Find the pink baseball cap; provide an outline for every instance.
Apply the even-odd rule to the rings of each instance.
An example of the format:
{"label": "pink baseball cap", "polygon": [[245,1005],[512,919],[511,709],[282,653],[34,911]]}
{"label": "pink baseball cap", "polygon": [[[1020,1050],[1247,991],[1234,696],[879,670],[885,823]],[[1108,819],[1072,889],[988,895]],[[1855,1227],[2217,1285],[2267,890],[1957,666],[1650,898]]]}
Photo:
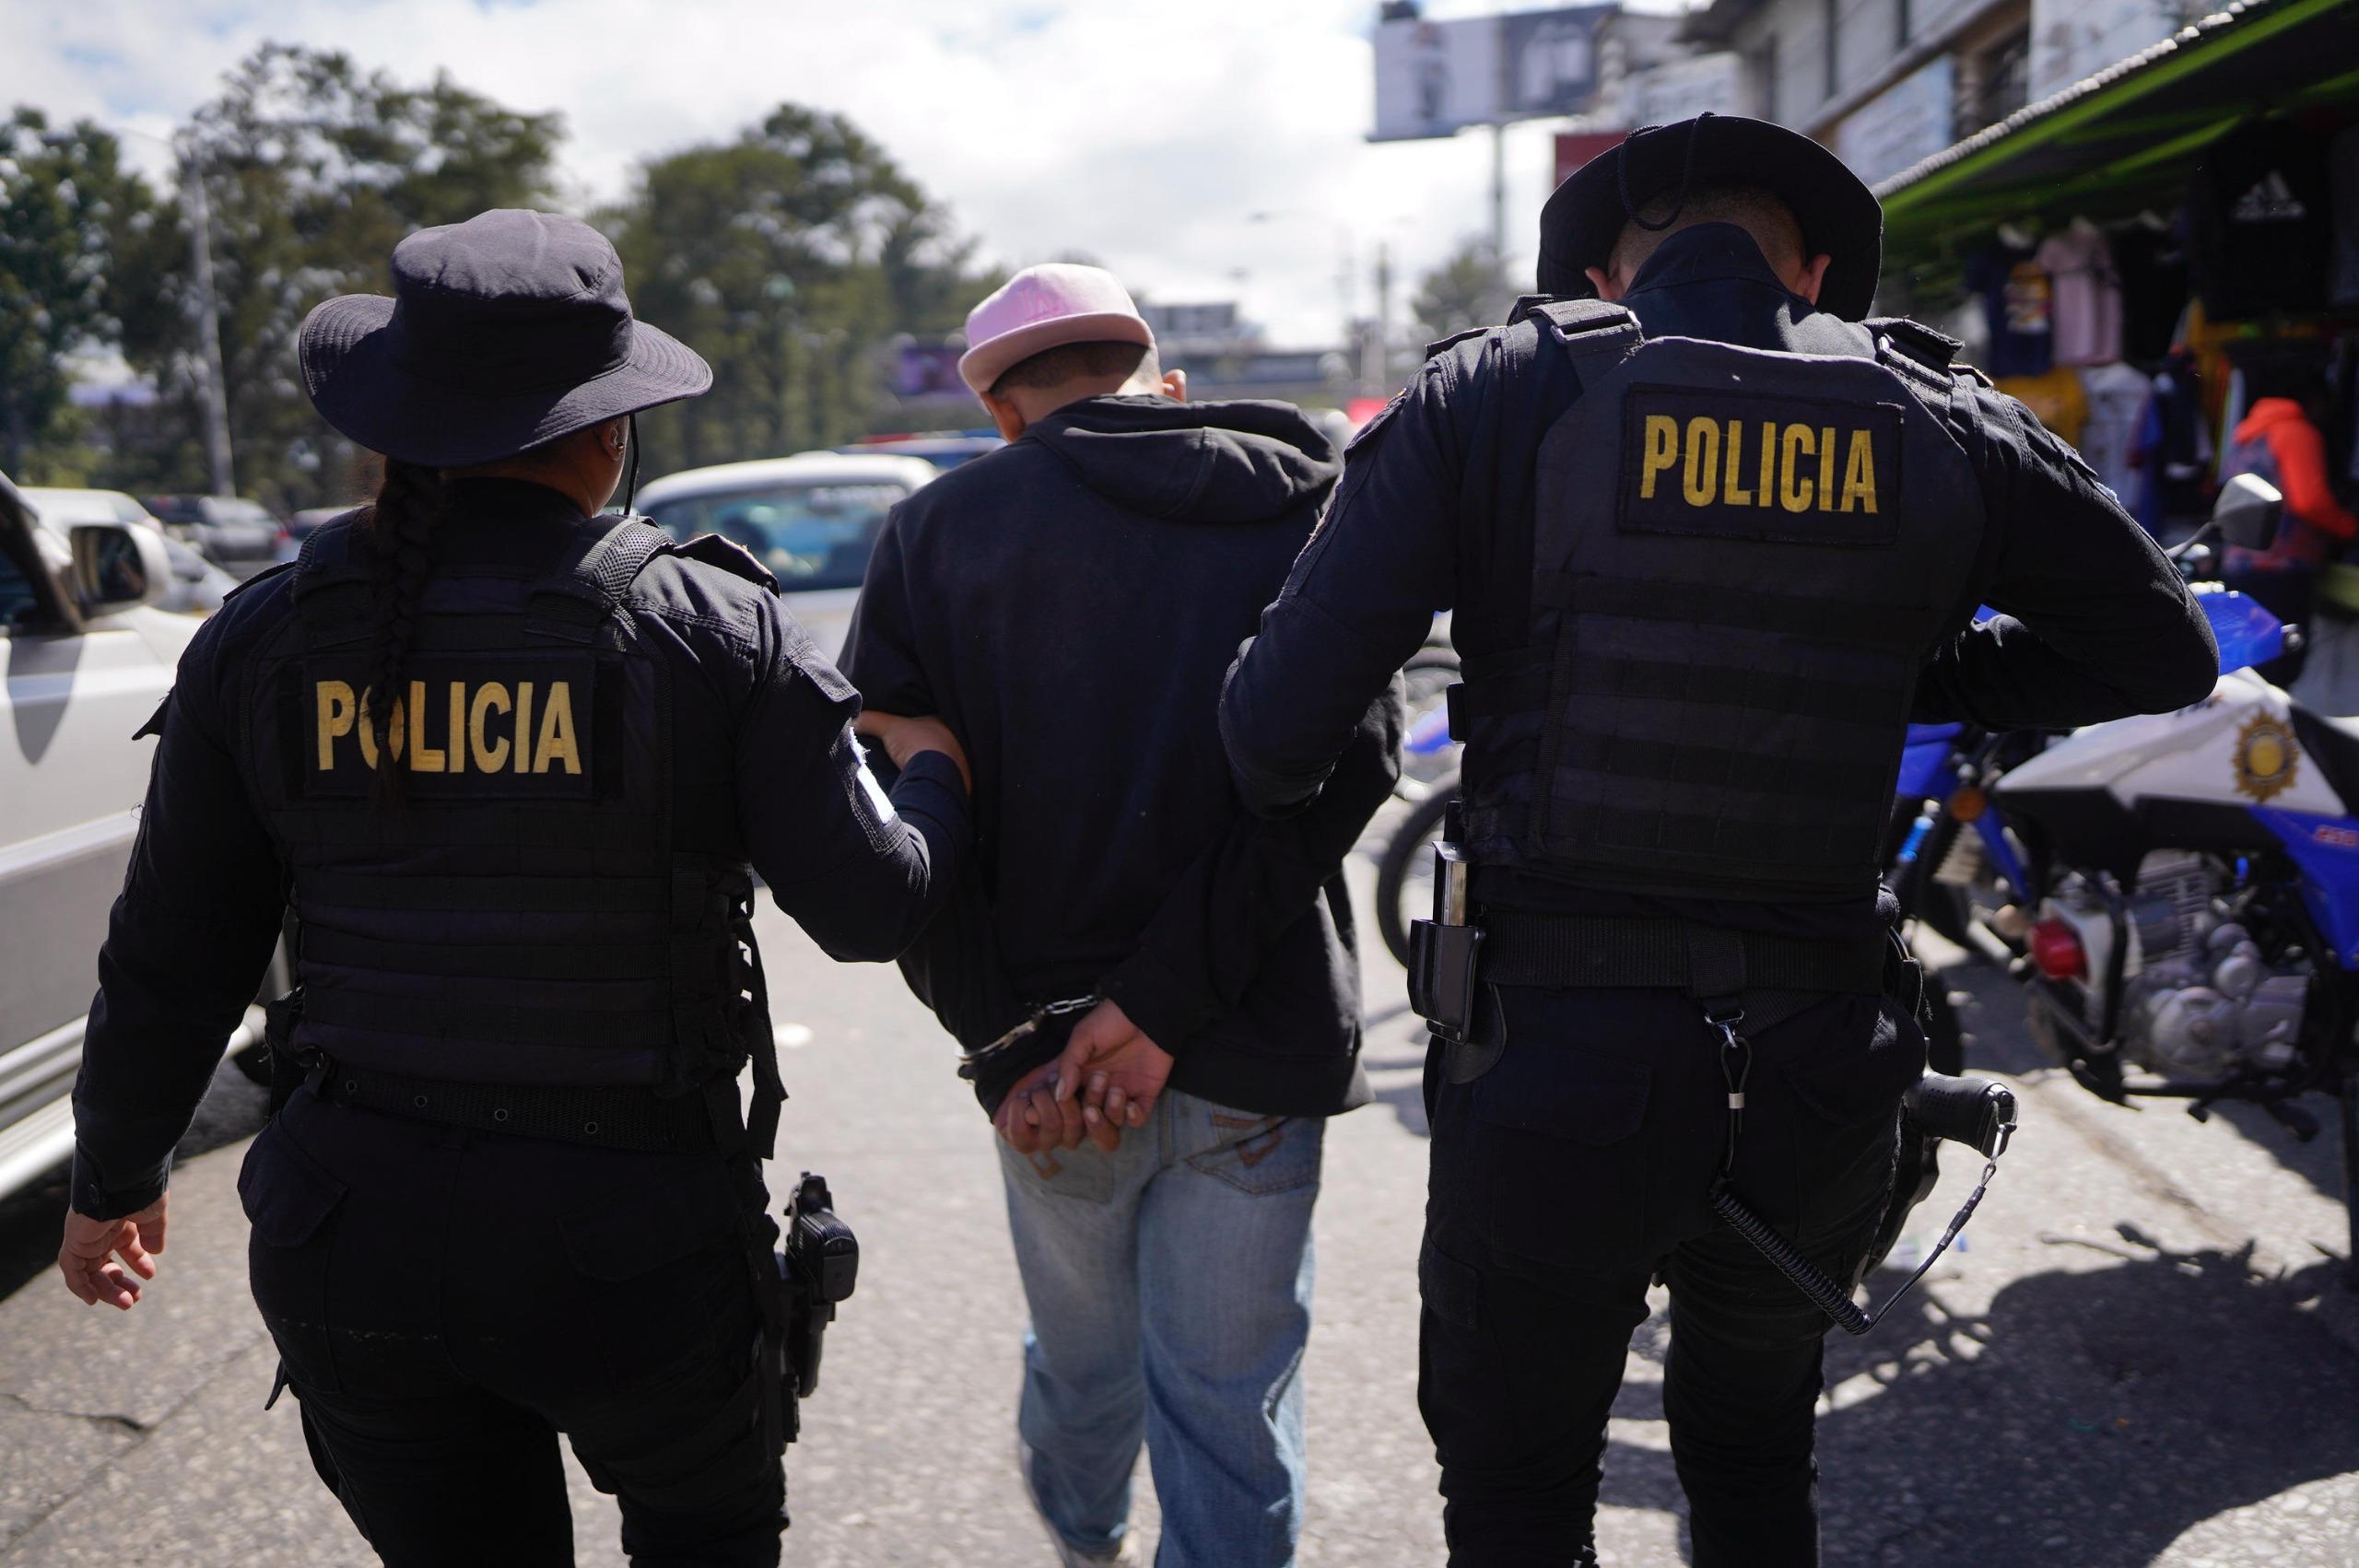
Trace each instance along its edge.
{"label": "pink baseball cap", "polygon": [[1154,334],[1121,283],[1109,272],[1089,265],[1052,263],[1025,268],[972,310],[966,322],[969,346],[957,364],[962,380],[979,394],[987,391],[1014,365],[1050,348],[1079,342],[1121,342],[1154,347]]}

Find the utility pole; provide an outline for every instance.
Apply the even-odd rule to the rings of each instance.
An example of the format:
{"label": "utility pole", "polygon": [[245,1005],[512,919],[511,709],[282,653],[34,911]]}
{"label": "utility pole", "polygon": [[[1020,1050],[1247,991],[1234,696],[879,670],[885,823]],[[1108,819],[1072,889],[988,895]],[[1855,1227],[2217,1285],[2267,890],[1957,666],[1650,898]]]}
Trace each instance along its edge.
{"label": "utility pole", "polygon": [[1495,121],[1492,124],[1492,254],[1494,266],[1504,272],[1508,234],[1507,218],[1507,194],[1504,147],[1505,121]]}
{"label": "utility pole", "polygon": [[209,197],[193,145],[180,147],[181,184],[190,227],[196,322],[203,374],[201,392],[205,415],[205,444],[213,495],[231,497],[236,492],[229,430],[225,372],[218,329],[218,303],[210,242]]}

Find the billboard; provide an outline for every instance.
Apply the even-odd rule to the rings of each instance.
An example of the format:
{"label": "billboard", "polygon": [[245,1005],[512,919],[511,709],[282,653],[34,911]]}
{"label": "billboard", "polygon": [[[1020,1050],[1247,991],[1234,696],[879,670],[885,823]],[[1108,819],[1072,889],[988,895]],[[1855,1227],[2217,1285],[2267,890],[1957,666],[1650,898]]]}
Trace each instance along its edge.
{"label": "billboard", "polygon": [[1382,19],[1375,32],[1376,123],[1372,141],[1449,136],[1466,126],[1581,112],[1598,89],[1597,29],[1618,7],[1609,4],[1434,21],[1413,16]]}

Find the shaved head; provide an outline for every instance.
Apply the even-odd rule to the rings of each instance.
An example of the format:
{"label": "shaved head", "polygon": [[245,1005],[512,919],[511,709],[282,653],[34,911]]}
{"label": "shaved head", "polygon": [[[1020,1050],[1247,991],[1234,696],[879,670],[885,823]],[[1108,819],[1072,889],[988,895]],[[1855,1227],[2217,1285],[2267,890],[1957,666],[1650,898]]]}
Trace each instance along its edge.
{"label": "shaved head", "polygon": [[1634,220],[1625,224],[1608,259],[1607,270],[1626,286],[1669,235],[1705,223],[1729,223],[1743,228],[1754,239],[1773,269],[1784,275],[1807,259],[1801,227],[1790,207],[1776,195],[1760,187],[1727,185],[1690,191],[1683,201],[1672,195],[1660,196],[1644,205],[1638,216],[1648,223],[1666,226],[1651,229]]}

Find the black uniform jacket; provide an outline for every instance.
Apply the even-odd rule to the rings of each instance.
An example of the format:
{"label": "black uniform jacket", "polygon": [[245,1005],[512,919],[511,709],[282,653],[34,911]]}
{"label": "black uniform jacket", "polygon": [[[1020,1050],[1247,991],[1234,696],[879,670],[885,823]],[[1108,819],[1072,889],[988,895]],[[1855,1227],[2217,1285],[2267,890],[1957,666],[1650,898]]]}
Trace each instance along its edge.
{"label": "black uniform jacket", "polygon": [[[965,465],[898,505],[879,541],[844,656],[847,672],[878,710],[941,714],[968,749],[976,787],[976,878],[902,964],[914,987],[968,1049],[990,1042],[1039,1003],[1095,993],[1114,999],[1146,1035],[1177,1056],[1174,1088],[1267,1115],[1325,1115],[1358,1103],[1359,980],[1341,861],[1396,778],[1400,716],[1387,673],[1361,693],[1343,728],[1330,798],[1298,822],[1263,825],[1245,811],[1230,784],[1215,714],[1222,674],[1304,544],[1338,471],[1330,443],[1292,406],[1270,403],[1188,404],[1134,396],[1090,398],[1054,412],[1006,449]],[[1052,1030],[977,1085],[988,1106],[1015,1072],[1055,1053]]]}
{"label": "black uniform jacket", "polygon": [[[1256,811],[1285,812],[1314,794],[1364,702],[1421,642],[1436,612],[1454,607],[1453,641],[1468,656],[1519,650],[1530,638],[1535,463],[1543,436],[1580,393],[1570,358],[1529,319],[1447,345],[1352,446],[1333,505],[1226,685],[1220,718],[1238,788]],[[1985,389],[1978,393],[1989,527],[1973,573],[1979,602],[2003,613],[1994,622],[1958,633],[1920,674],[1913,718],[1919,722],[1967,720],[1988,727],[2066,727],[2184,706],[2206,696],[2218,676],[2212,638],[2177,571],[2082,461],[2015,400]],[[1684,336],[1798,353],[1857,354],[1855,333],[1782,287],[1749,235],[1733,226],[1707,223],[1670,236],[1640,271],[1625,300],[1649,337]],[[1821,905],[1750,905],[1715,901],[1641,902],[1502,868],[1477,868],[1473,894],[1490,907],[1600,913],[1669,912],[1713,924],[1836,938],[1867,934],[1882,918],[1873,897]]]}
{"label": "black uniform jacket", "polygon": [[[104,949],[75,1099],[78,1141],[71,1202],[101,1219],[135,1211],[164,1188],[170,1158],[269,960],[284,907],[281,863],[229,750],[228,713],[247,662],[295,611],[288,571],[254,579],[205,624],[183,657],[166,708],[138,838]],[[860,701],[770,591],[704,563],[660,556],[633,582],[628,601],[674,668],[675,723],[722,728],[734,737],[732,777],[675,776],[675,843],[687,851],[749,860],[781,907],[837,959],[880,961],[896,957],[914,938],[957,879],[969,828],[964,790],[949,758],[921,755],[898,782],[886,811],[848,730]],[[435,561],[530,565],[550,558],[566,532],[585,526],[572,502],[545,487],[515,480],[462,480],[432,540]]]}

